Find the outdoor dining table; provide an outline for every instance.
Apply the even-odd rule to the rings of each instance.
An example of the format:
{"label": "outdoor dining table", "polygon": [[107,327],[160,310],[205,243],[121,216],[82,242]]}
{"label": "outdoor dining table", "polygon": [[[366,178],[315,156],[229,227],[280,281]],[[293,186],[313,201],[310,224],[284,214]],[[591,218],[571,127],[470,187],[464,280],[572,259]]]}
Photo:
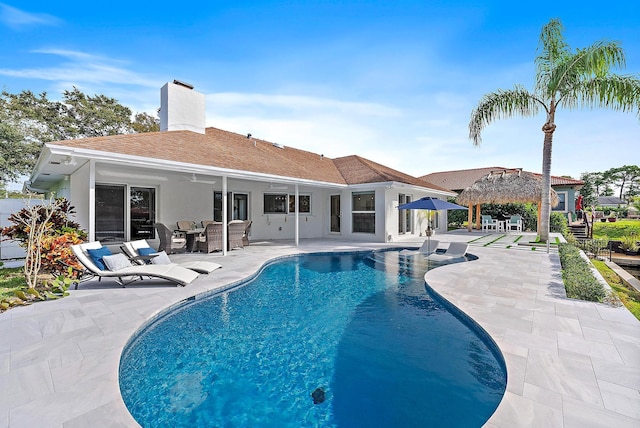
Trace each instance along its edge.
{"label": "outdoor dining table", "polygon": [[197,250],[197,236],[204,232],[205,228],[195,228],[197,229],[182,230],[178,230],[179,232],[184,234],[186,238],[186,251],[193,252]]}

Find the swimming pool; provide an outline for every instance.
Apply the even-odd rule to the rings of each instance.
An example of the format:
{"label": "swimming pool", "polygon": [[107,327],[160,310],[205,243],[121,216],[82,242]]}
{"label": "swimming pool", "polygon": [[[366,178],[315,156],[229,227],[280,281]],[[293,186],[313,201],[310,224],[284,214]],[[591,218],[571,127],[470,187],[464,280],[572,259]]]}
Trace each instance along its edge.
{"label": "swimming pool", "polygon": [[267,265],[259,275],[241,287],[181,305],[151,323],[131,340],[121,358],[120,385],[123,398],[131,414],[144,427],[345,427],[480,426],[490,417],[501,399],[506,385],[506,373],[500,352],[479,328],[426,291],[423,276],[428,267],[422,257],[407,256],[398,251],[308,255],[287,258]]}

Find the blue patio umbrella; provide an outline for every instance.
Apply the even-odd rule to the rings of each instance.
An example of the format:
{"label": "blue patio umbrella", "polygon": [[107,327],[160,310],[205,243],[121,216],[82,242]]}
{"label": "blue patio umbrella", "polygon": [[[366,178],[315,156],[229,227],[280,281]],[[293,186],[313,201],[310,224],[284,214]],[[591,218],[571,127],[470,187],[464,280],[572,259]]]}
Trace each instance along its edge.
{"label": "blue patio umbrella", "polygon": [[[448,210],[459,209],[469,209],[463,206],[436,198],[430,197],[424,197],[417,200],[398,206],[398,209],[418,209],[430,211]],[[430,212],[429,214],[429,224],[428,228],[426,232],[428,239],[433,232],[431,227],[431,223]]]}
{"label": "blue patio umbrella", "polygon": [[413,209],[434,210],[438,211],[438,210],[467,209],[469,208],[436,198],[430,197],[424,197],[417,200],[398,206],[398,209]]}

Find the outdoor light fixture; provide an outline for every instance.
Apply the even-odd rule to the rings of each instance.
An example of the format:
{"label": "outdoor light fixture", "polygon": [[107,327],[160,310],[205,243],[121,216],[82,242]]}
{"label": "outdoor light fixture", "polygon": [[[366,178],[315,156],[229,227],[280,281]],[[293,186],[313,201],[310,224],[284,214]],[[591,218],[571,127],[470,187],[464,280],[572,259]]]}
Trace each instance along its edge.
{"label": "outdoor light fixture", "polygon": [[72,156],[68,156],[64,159],[63,163],[64,165],[75,166],[78,164]]}

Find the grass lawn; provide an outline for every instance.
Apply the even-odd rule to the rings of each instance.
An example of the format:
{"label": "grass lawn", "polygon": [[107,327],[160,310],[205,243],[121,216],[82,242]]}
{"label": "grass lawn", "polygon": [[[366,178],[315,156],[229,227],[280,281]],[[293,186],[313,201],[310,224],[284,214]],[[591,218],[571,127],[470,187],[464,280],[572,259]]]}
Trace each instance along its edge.
{"label": "grass lawn", "polygon": [[618,240],[625,236],[637,236],[640,240],[640,219],[619,219],[615,222],[604,222],[596,221],[593,225],[593,239]]}
{"label": "grass lawn", "polygon": [[6,305],[9,300],[15,297],[15,292],[27,289],[26,282],[24,278],[24,272],[22,268],[2,268],[0,271],[0,312],[8,308]]}
{"label": "grass lawn", "polygon": [[618,297],[625,306],[636,318],[640,320],[640,292],[634,288],[628,285],[612,270],[603,262],[598,260],[591,260],[594,266],[595,266],[612,288]]}
{"label": "grass lawn", "polygon": [[4,268],[0,270],[0,301],[4,298],[13,296],[15,291],[24,289],[26,286],[26,282],[24,278],[24,273],[22,268]]}

